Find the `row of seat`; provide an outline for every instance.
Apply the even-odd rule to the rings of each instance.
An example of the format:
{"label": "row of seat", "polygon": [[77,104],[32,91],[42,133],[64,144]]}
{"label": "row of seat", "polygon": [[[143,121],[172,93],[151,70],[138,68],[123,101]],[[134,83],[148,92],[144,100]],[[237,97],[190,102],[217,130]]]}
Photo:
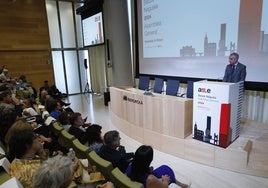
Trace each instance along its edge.
{"label": "row of seat", "polygon": [[105,178],[106,180],[111,181],[113,182],[116,188],[143,188],[143,185],[140,183],[132,181],[123,173],[116,167],[115,169],[112,164],[112,163],[100,157],[95,151],[91,151],[90,148],[80,143],[80,141],[68,132],[61,126],[59,122],[55,121],[54,121],[50,124],[52,125],[52,129],[55,135],[57,135],[59,140],[60,145],[61,145],[67,148],[73,148],[76,153],[76,157],[83,159],[88,159],[89,163],[96,166],[97,171],[101,172]]}
{"label": "row of seat", "polygon": [[[80,143],[80,141],[62,127],[59,122],[55,120],[51,122],[50,126],[51,126],[54,133],[58,138],[59,144],[68,149],[73,148],[76,153],[77,158],[83,159],[87,159],[88,161],[91,165],[95,165],[98,172],[101,172],[107,181],[112,181],[114,184],[116,188],[143,188],[143,184],[136,182],[132,181],[123,173],[116,167],[115,169],[112,164],[112,163],[102,158],[94,151],[90,150],[90,148]],[[0,168],[0,185],[5,182],[11,179],[11,176],[2,168]],[[50,118],[49,117],[49,115],[48,115],[45,110],[43,115],[44,119]],[[77,186],[73,181],[72,184],[67,188],[72,188],[77,187]],[[1,142],[0,144],[1,148],[5,149],[4,144],[3,146]],[[6,157],[1,155],[1,156],[0,160],[3,157]]]}
{"label": "row of seat", "polygon": [[[168,79],[167,81],[165,93],[166,95],[177,96],[182,96],[186,95],[187,98],[193,98],[193,81],[188,81],[187,84],[187,92],[182,94],[179,94],[178,91],[180,83],[180,82],[181,81],[177,80]],[[139,83],[138,88],[142,90],[148,91],[152,89],[149,88],[150,82],[150,77],[148,76],[140,76],[139,79]],[[164,79],[163,78],[155,77],[154,80],[154,87],[152,88],[154,93],[163,93],[164,81]]]}

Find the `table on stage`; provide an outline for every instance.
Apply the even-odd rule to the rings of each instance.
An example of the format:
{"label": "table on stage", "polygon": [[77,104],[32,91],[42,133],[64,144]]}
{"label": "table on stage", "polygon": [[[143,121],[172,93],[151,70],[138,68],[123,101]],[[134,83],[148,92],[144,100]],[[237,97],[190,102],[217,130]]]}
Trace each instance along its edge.
{"label": "table on stage", "polygon": [[153,93],[152,95],[145,95],[143,91],[135,88],[125,87],[126,88],[111,87],[110,92],[111,96],[110,109],[112,113],[112,118],[116,126],[131,137],[143,143],[152,145],[160,150],[162,145],[166,144],[165,139],[162,137],[178,138],[184,139],[192,133],[192,125],[193,103],[192,99]]}

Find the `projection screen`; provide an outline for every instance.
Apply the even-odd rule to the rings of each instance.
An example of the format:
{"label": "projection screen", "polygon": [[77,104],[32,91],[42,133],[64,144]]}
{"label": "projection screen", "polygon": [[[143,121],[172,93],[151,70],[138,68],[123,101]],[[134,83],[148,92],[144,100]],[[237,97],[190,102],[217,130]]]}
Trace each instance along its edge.
{"label": "projection screen", "polygon": [[153,76],[165,76],[188,79],[201,79],[222,80],[225,68],[228,63],[228,55],[233,52],[238,52],[240,56],[239,61],[247,66],[247,73],[246,82],[256,84],[267,89],[268,75],[268,0],[205,0],[201,1],[191,0],[137,0],[136,8],[138,35],[138,73]]}

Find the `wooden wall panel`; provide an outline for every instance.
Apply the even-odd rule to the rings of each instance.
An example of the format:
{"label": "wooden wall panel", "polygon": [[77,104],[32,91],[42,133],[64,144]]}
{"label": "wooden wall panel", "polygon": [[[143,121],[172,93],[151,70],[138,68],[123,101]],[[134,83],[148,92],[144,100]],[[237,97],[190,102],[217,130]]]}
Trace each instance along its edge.
{"label": "wooden wall panel", "polygon": [[31,81],[36,89],[42,86],[44,80],[49,80],[50,83],[54,83],[54,76],[52,64],[47,64],[47,61],[52,59],[51,52],[47,17],[46,13],[45,0],[16,0],[14,3],[10,0],[2,0],[0,3],[0,23],[1,27],[0,32],[0,66],[7,65],[9,73],[12,77],[17,77],[21,75],[25,75],[28,81]]}
{"label": "wooden wall panel", "polygon": [[32,82],[33,86],[37,89],[38,89],[43,85],[43,81],[45,80],[49,80],[49,83],[53,83],[54,79],[53,66],[52,64],[48,64],[46,63],[47,59],[51,58],[50,56],[50,52],[46,51],[24,51],[4,52],[0,51],[0,65],[4,64],[8,66],[9,74],[12,77],[18,77],[21,75],[25,75],[28,81]]}

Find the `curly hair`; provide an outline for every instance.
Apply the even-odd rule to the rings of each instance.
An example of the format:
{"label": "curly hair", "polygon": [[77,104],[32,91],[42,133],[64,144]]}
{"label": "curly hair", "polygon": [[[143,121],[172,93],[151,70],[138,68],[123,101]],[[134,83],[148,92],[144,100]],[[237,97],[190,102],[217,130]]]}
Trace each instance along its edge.
{"label": "curly hair", "polygon": [[73,172],[72,166],[72,162],[70,158],[58,155],[52,158],[50,158],[43,162],[36,173],[35,173],[32,184],[31,188],[48,188],[46,187],[55,188],[63,188],[67,187],[71,183]]}

